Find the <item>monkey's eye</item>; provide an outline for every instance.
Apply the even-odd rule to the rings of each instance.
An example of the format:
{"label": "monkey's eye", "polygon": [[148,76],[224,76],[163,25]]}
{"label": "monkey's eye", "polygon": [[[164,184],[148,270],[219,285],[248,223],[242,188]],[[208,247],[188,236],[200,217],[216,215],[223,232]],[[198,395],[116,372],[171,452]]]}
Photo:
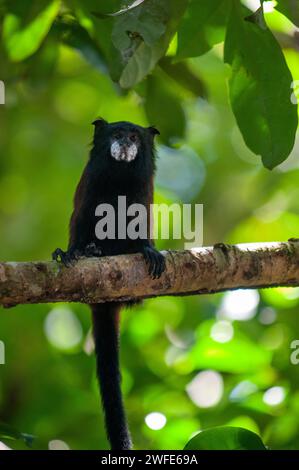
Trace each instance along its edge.
{"label": "monkey's eye", "polygon": [[123,137],[122,136],[120,132],[117,132],[113,134],[113,138],[117,140],[119,140]]}
{"label": "monkey's eye", "polygon": [[137,135],[135,134],[131,134],[129,137],[132,142],[136,142],[137,140]]}

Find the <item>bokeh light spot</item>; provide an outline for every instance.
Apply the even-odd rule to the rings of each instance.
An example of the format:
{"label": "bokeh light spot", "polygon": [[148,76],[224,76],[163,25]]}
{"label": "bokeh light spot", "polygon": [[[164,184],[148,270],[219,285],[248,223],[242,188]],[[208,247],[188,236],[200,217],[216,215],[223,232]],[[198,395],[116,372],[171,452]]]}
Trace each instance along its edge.
{"label": "bokeh light spot", "polygon": [[67,307],[55,307],[50,311],[45,320],[44,327],[45,335],[52,346],[65,351],[73,349],[80,344],[83,336],[82,326],[75,314]]}
{"label": "bokeh light spot", "polygon": [[224,343],[228,342],[232,339],[234,334],[234,330],[232,325],[230,322],[223,320],[217,322],[212,326],[210,335],[213,340],[220,343]]}
{"label": "bokeh light spot", "polygon": [[285,397],[285,390],[283,387],[279,386],[274,386],[269,389],[264,393],[263,398],[264,403],[271,406],[276,406],[280,404],[284,401]]}
{"label": "bokeh light spot", "polygon": [[240,289],[240,290],[228,292],[224,294],[219,314],[224,317],[229,319],[236,320],[246,321],[254,317],[259,303],[259,293],[255,290],[248,290]]}
{"label": "bokeh light spot", "polygon": [[51,450],[70,450],[69,446],[64,441],[60,440],[51,440],[50,442],[49,440],[48,449]]}
{"label": "bokeh light spot", "polygon": [[165,415],[159,412],[150,412],[145,418],[145,422],[148,427],[153,430],[159,430],[163,428],[166,424],[167,420]]}
{"label": "bokeh light spot", "polygon": [[196,375],[196,377],[187,385],[186,390],[190,398],[198,407],[205,408],[213,407],[219,403],[222,397],[223,393],[223,381],[222,377],[218,372],[210,370],[206,370],[208,371],[203,371]]}

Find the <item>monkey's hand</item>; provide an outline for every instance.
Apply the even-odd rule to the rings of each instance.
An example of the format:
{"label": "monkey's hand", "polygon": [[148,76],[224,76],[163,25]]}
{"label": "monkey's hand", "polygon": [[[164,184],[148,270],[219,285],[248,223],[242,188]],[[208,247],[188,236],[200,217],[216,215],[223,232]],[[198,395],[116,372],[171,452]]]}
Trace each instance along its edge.
{"label": "monkey's hand", "polygon": [[94,242],[87,244],[84,250],[84,255],[87,257],[97,257],[102,256],[102,252],[101,248],[97,246]]}
{"label": "monkey's hand", "polygon": [[57,248],[52,254],[52,260],[54,260],[58,262],[62,262],[66,267],[72,266],[75,261],[77,261],[79,257],[83,255],[83,253],[79,250],[70,248],[69,250],[65,251],[64,251],[59,248]]}
{"label": "monkey's hand", "polygon": [[158,279],[164,271],[166,267],[165,259],[163,255],[158,251],[154,248],[152,246],[146,245],[142,250],[143,255],[147,265],[148,265],[149,273],[152,277],[154,279]]}
{"label": "monkey's hand", "polygon": [[81,257],[98,257],[102,255],[102,251],[96,244],[92,242],[87,245],[83,250],[72,248],[66,251],[64,251],[58,248],[52,253],[52,259],[58,262],[62,262],[67,268],[72,265]]}

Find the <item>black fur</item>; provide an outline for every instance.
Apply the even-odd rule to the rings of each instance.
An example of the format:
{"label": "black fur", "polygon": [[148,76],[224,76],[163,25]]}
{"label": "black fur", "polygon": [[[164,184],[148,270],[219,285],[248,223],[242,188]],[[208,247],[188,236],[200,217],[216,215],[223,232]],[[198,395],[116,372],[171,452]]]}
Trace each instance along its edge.
{"label": "black fur", "polygon": [[[147,206],[149,218],[149,208],[153,198],[153,179],[155,168],[153,139],[158,132],[154,127],[144,128],[125,121],[108,124],[104,119],[94,121],[95,128],[93,144],[89,160],[77,188],[74,201],[74,209],[70,223],[70,237],[68,250],[65,252],[58,248],[52,254],[53,259],[62,261],[65,265],[69,265],[81,256],[107,256],[127,253],[142,252],[149,269],[149,273],[155,278],[159,277],[165,268],[164,256],[154,249],[149,232],[146,240],[119,239],[115,240],[98,240],[95,235],[95,226],[96,222],[95,209],[100,203],[108,203],[114,206],[117,217],[117,208],[118,196],[127,196],[127,206],[133,203],[139,203]],[[97,363],[97,373],[99,379],[107,432],[112,449],[126,450],[131,448],[131,441],[121,395],[118,350],[118,315],[122,304],[112,302],[103,304],[91,305]],[[131,162],[118,161],[112,158],[110,153],[111,137],[117,131],[127,134],[133,133],[137,135],[139,146],[137,157]]]}
{"label": "black fur", "polygon": [[121,392],[121,378],[119,368],[119,361],[118,354],[119,348],[118,319],[118,315],[121,305],[112,302],[110,303],[92,305],[94,338],[95,342],[95,349],[97,360],[97,374],[100,386],[102,402],[105,413],[105,421],[107,434],[111,445],[111,450],[130,450],[132,445],[124,409]]}

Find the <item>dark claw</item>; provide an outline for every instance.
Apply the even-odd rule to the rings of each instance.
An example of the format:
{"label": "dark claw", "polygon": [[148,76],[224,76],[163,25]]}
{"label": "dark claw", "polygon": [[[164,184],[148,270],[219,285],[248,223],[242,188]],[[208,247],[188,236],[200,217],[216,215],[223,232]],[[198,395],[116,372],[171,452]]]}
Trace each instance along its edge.
{"label": "dark claw", "polygon": [[98,257],[102,255],[102,251],[100,247],[99,247],[93,242],[92,242],[85,247],[84,254],[87,257]]}
{"label": "dark claw", "polygon": [[63,256],[64,258],[65,252],[59,248],[57,248],[52,254],[52,260],[57,261],[57,262],[62,261]]}
{"label": "dark claw", "polygon": [[71,266],[78,258],[79,256],[79,251],[77,250],[73,251],[69,250],[70,251],[64,251],[59,248],[57,248],[52,254],[52,258],[54,261],[61,262],[67,267]]}
{"label": "dark claw", "polygon": [[75,251],[74,249],[73,256],[74,260],[78,261],[77,260],[81,257],[82,257],[82,252],[80,250],[76,249]]}
{"label": "dark claw", "polygon": [[158,279],[164,271],[166,267],[165,259],[163,255],[158,251],[151,247],[145,247],[143,251],[143,255],[148,266],[149,275],[154,279]]}

